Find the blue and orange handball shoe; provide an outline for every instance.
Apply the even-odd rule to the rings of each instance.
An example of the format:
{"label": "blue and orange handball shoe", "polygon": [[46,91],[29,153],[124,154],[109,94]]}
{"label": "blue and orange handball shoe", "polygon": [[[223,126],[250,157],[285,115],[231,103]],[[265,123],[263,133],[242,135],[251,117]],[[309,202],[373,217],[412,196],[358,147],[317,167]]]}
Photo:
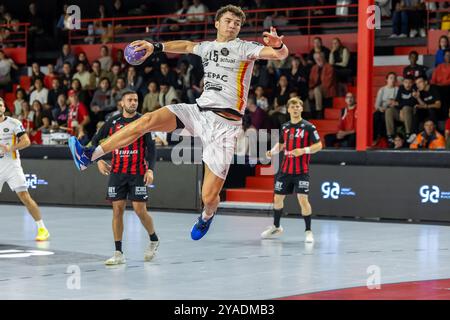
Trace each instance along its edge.
{"label": "blue and orange handball shoe", "polygon": [[201,214],[197,221],[193,226],[191,232],[191,236],[192,240],[199,240],[204,236],[205,236],[208,231],[214,217],[215,216],[211,217],[207,222],[203,221],[202,216]]}
{"label": "blue and orange handball shoe", "polygon": [[79,142],[77,138],[73,137],[69,137],[68,144],[75,164],[78,170],[81,171],[85,170],[92,162],[91,157],[92,159],[92,154],[94,150],[93,148],[86,148]]}

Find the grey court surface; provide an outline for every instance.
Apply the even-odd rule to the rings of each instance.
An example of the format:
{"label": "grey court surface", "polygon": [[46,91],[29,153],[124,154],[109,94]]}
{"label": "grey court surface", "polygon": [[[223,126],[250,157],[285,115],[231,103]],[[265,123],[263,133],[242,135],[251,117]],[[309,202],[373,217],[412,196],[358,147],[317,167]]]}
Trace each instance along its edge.
{"label": "grey court surface", "polygon": [[152,212],[161,242],[158,255],[152,262],[143,263],[143,251],[148,242],[148,236],[135,215],[129,211],[125,217],[124,251],[128,260],[127,266],[105,267],[102,262],[113,253],[110,209],[43,207],[42,212],[52,237],[50,242],[38,244],[34,241],[35,223],[21,206],[0,205],[0,299],[270,299],[326,290],[366,285],[371,271],[378,270],[382,284],[409,281],[450,278],[450,227],[444,226],[342,221],[312,220],[316,243],[308,247],[303,241],[304,222],[300,219],[282,219],[285,235],[280,240],[260,240],[259,235],[273,220],[268,217],[218,215],[206,237],[198,242],[191,241],[189,232],[197,214]]}

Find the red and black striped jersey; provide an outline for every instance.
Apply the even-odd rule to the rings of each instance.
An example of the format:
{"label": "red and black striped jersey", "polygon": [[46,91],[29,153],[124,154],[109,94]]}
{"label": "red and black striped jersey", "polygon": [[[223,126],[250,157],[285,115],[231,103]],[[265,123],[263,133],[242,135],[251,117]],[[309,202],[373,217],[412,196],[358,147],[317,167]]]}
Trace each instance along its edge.
{"label": "red and black striped jersey", "polygon": [[[135,175],[144,175],[149,168],[153,170],[156,159],[156,150],[154,141],[152,140],[151,133],[148,133],[139,138],[131,144],[123,148],[114,150],[112,153],[111,172]],[[100,144],[102,140],[112,135],[130,123],[141,117],[140,113],[132,118],[125,118],[120,114],[115,116],[114,116],[105,123],[102,128],[101,127],[92,140],[92,145],[96,146]]]}
{"label": "red and black striped jersey", "polygon": [[284,155],[280,169],[282,173],[289,174],[301,174],[309,172],[309,164],[311,155],[307,154],[297,157],[295,157],[289,153],[295,149],[308,147],[320,141],[319,135],[315,126],[302,118],[301,122],[295,123],[288,122],[282,125],[280,134],[279,143],[284,145]]}

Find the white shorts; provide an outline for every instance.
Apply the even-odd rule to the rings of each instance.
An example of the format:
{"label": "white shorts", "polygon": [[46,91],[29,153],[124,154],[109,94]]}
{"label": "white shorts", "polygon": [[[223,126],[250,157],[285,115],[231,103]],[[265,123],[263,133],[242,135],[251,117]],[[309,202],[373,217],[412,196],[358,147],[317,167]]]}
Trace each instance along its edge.
{"label": "white shorts", "polygon": [[6,163],[6,164],[2,161],[0,161],[0,193],[2,190],[2,188],[5,182],[9,185],[10,189],[15,192],[22,192],[28,190],[26,179],[22,168],[20,163],[12,162],[14,163]]}
{"label": "white shorts", "polygon": [[241,121],[233,121],[225,119],[211,111],[201,111],[196,104],[175,104],[166,106],[171,112],[175,114],[185,127],[181,135],[191,136],[200,138],[202,142],[203,148],[202,158],[212,172],[218,177],[225,180],[228,173],[229,168],[234,156],[238,136],[243,127]]}

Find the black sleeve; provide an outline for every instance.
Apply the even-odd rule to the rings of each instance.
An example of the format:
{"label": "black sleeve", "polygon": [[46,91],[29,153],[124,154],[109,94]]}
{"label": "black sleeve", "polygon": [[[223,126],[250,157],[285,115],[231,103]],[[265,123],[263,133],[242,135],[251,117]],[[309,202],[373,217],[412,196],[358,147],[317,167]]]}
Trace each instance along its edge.
{"label": "black sleeve", "polygon": [[150,132],[145,135],[146,151],[146,155],[145,157],[148,164],[149,169],[153,171],[155,166],[156,158],[156,148],[155,143]]}
{"label": "black sleeve", "polygon": [[441,95],[438,89],[436,88],[438,87],[432,86],[430,90],[434,98],[434,104],[437,101],[441,101],[442,104]]}
{"label": "black sleeve", "polygon": [[313,125],[309,127],[309,141],[312,145],[313,144],[320,142],[320,137],[318,132],[315,126]]}
{"label": "black sleeve", "polygon": [[105,123],[98,131],[94,136],[91,141],[91,143],[93,147],[97,147],[102,141],[103,140],[109,136],[109,131],[112,125],[112,123],[111,119]]}
{"label": "black sleeve", "polygon": [[284,144],[284,127],[282,127],[279,134],[279,144]]}

